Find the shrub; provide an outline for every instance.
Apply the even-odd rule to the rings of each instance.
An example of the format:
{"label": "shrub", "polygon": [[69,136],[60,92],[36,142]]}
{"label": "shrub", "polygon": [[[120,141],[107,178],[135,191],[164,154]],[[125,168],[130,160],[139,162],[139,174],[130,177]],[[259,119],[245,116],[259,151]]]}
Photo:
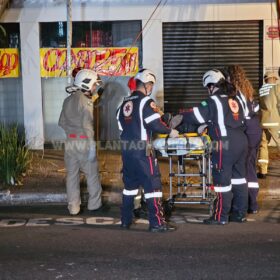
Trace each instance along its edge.
{"label": "shrub", "polygon": [[20,179],[24,173],[28,168],[31,162],[31,154],[29,150],[25,144],[25,138],[24,133],[20,134],[18,130],[18,125],[13,125],[7,126],[3,124],[0,124],[0,178],[1,182],[5,185],[14,185],[19,182]]}

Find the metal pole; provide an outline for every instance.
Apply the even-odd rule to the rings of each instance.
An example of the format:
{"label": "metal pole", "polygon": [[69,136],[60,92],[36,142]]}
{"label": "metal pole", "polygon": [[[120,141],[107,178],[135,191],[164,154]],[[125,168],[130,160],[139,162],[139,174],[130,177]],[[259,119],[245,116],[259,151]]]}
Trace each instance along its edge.
{"label": "metal pole", "polygon": [[72,71],[71,70],[71,56],[72,38],[72,0],[67,0],[67,70],[68,84],[70,84],[72,79],[71,80],[71,75]]}

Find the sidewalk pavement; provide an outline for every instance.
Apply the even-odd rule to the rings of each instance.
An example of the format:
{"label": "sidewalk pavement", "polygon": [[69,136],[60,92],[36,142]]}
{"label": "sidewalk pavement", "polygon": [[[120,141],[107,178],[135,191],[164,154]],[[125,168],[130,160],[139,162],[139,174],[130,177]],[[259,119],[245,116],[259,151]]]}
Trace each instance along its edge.
{"label": "sidewalk pavement", "polygon": [[[40,159],[34,167],[32,173],[24,179],[23,186],[12,186],[8,189],[4,189],[0,187],[0,206],[19,205],[63,204],[67,204],[65,184],[65,179],[66,173],[64,168],[63,151],[51,150],[44,150],[44,153],[39,155]],[[121,204],[123,184],[121,170],[122,165],[120,153],[105,151],[99,151],[98,157],[100,176],[103,189],[103,200],[110,204]],[[259,203],[262,204],[262,201],[271,200],[280,200],[280,155],[275,147],[270,147],[270,160],[269,173],[266,179],[260,179]],[[159,162],[162,178],[164,197],[168,199],[169,193],[169,166],[167,158],[159,158]],[[82,202],[86,203],[88,194],[86,188],[86,182],[84,176],[81,176],[81,192]]]}

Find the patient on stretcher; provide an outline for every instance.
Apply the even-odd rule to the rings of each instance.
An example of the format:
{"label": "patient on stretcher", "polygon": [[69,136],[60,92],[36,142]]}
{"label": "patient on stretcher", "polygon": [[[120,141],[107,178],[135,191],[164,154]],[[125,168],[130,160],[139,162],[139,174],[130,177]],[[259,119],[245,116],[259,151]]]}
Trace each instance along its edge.
{"label": "patient on stretcher", "polygon": [[170,155],[174,155],[179,156],[190,154],[194,151],[202,151],[208,148],[210,144],[210,138],[206,135],[206,131],[207,125],[198,126],[189,124],[179,124],[176,128],[180,133],[180,138],[170,138],[166,135],[160,134],[153,142],[153,148],[160,152],[161,156],[166,157]]}

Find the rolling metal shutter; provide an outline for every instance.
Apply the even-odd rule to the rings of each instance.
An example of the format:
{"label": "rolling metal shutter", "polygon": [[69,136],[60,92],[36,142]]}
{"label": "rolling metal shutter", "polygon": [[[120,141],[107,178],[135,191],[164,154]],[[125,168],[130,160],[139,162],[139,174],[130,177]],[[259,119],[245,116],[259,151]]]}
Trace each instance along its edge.
{"label": "rolling metal shutter", "polygon": [[222,22],[181,22],[163,23],[163,59],[164,81],[164,99],[166,112],[176,112],[180,109],[196,106],[208,95],[206,89],[202,85],[202,77],[205,72],[213,68],[222,68],[227,65],[236,64],[242,65],[246,72],[256,91],[261,86],[263,74],[263,52],[263,21],[224,21]]}

